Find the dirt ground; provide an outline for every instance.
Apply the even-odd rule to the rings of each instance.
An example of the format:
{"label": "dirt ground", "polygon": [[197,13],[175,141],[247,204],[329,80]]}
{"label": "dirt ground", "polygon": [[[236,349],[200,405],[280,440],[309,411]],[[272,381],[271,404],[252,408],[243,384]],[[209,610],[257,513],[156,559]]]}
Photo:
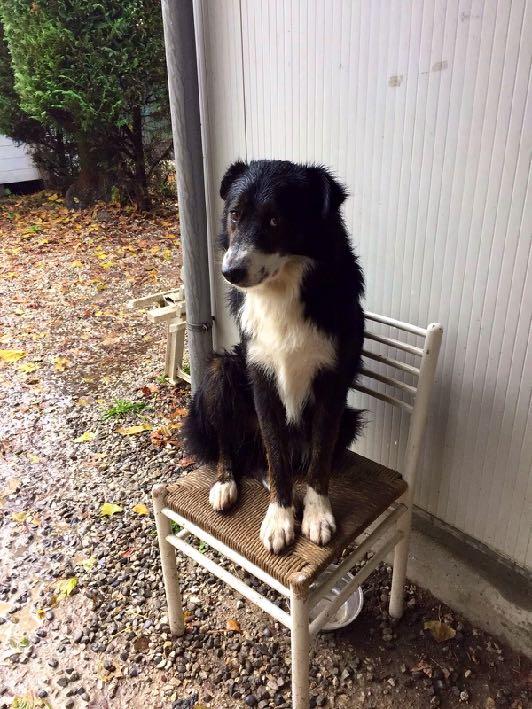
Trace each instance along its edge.
{"label": "dirt ground", "polygon": [[[175,209],[169,204],[146,216],[111,204],[69,214],[58,195],[41,194],[0,199],[0,518],[0,707],[186,708],[290,707],[289,637],[287,631],[187,560],[179,559],[186,613],[186,636],[176,640],[169,637],[149,490],[156,481],[170,481],[195,463],[180,449],[179,428],[188,399],[188,386],[170,387],[161,376],[164,348],[163,326],[149,326],[143,313],[126,309],[128,299],[178,284],[180,256]],[[391,570],[384,565],[364,584],[365,602],[361,616],[350,626],[334,633],[322,633],[316,642],[311,671],[312,707],[523,707],[530,706],[530,662],[474,627],[420,588],[408,586],[406,616],[396,625],[386,613]]]}

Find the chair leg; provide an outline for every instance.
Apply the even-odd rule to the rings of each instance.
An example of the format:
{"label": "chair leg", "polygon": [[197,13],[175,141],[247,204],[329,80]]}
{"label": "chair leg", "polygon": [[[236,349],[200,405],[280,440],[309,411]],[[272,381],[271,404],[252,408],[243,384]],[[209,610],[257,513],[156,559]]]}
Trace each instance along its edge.
{"label": "chair leg", "polygon": [[399,520],[397,526],[403,533],[403,537],[395,548],[392,579],[389,606],[389,613],[391,617],[398,619],[402,617],[404,609],[404,589],[406,577],[408,558],[410,534],[412,519],[412,512],[410,507]]}
{"label": "chair leg", "polygon": [[166,493],[166,486],[162,484],[154,485],[152,496],[160,553],[161,564],[168,609],[168,618],[171,635],[178,636],[184,635],[184,622],[181,596],[178,580],[175,549],[166,539],[171,532],[170,520],[162,512],[165,503]]}
{"label": "chair leg", "polygon": [[292,709],[308,709],[309,705],[309,648],[310,644],[309,629],[308,595],[302,597],[292,586],[290,607],[292,620],[291,637],[292,683]]}

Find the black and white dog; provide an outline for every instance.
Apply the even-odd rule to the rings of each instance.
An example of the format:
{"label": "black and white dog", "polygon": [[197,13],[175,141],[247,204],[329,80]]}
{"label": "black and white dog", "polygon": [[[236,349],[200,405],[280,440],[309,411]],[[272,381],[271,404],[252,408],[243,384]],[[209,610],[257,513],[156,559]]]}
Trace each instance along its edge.
{"label": "black and white dog", "polygon": [[336,530],[328,494],[329,479],[337,459],[352,442],[360,425],[360,412],[346,407],[347,393],[360,368],[365,318],[360,303],[364,286],[363,275],[350,246],[339,208],[347,196],[342,186],[322,167],[297,165],[288,161],[235,162],[224,175],[219,193],[225,202],[221,242],[224,252],[222,274],[231,283],[230,308],[239,326],[241,341],[232,352],[214,356],[200,387],[195,393],[184,428],[189,450],[204,462],[216,463],[217,481],[211,489],[209,499],[214,510],[226,510],[237,501],[239,476],[269,474],[270,504],[259,534],[266,548],[277,554],[294,540],[293,482],[303,476],[307,482],[301,530],[313,543],[327,544]]}

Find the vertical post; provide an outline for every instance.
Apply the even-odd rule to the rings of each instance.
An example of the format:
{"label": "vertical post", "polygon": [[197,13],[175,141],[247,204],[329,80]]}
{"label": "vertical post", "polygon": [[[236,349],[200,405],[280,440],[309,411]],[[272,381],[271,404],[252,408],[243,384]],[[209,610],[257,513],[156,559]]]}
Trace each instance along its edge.
{"label": "vertical post", "polygon": [[308,709],[309,705],[309,658],[310,644],[308,598],[308,591],[303,592],[291,585],[290,610],[292,622],[291,633],[292,688],[292,709]]}
{"label": "vertical post", "polygon": [[189,352],[191,369],[191,383],[193,392],[201,380],[208,358],[212,350],[212,327],[208,257],[206,208],[200,118],[198,76],[192,0],[162,0],[162,9],[168,76],[168,82],[176,171],[176,175],[183,260],[183,274],[186,304]]}
{"label": "vertical post", "polygon": [[416,475],[426,423],[430,398],[443,332],[441,325],[434,323],[428,326],[420,369],[416,396],[410,422],[409,433],[405,455],[404,477],[408,485],[407,491],[400,500],[407,508],[406,512],[402,515],[397,524],[397,528],[402,531],[404,536],[395,548],[392,581],[390,594],[389,613],[393,618],[399,618],[403,615],[404,593],[404,585],[406,577],[414,495]]}
{"label": "vertical post", "polygon": [[184,622],[181,595],[178,580],[175,548],[167,541],[167,537],[171,532],[170,520],[162,512],[165,503],[166,493],[166,487],[163,483],[154,486],[152,496],[160,553],[160,557],[164,583],[168,609],[168,618],[171,635],[178,636],[184,635]]}

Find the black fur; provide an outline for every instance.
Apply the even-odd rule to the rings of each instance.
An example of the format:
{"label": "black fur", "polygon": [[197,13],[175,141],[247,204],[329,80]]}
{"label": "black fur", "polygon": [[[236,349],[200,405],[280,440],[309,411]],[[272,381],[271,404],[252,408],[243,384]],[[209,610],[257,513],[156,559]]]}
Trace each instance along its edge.
{"label": "black fur", "polygon": [[[203,381],[194,396],[185,426],[185,434],[189,450],[202,461],[219,464],[221,457],[230,458],[218,478],[252,474],[269,467],[273,498],[283,505],[291,505],[294,473],[306,472],[309,482],[320,494],[326,494],[330,469],[336,458],[350,445],[361,426],[361,412],[345,408],[347,393],[360,368],[364,326],[364,318],[360,300],[365,289],[362,271],[352,250],[339,209],[348,194],[324,167],[299,165],[286,161],[253,161],[249,165],[239,160],[228,169],[221,183],[220,193],[225,202],[220,246],[226,251],[236,238],[266,253],[308,257],[314,263],[303,278],[300,295],[306,319],[334,340],[336,355],[335,367],[318,371],[312,384],[312,395],[305,405],[298,425],[288,424],[274,378],[246,360],[247,335],[241,331],[241,342],[232,352],[214,356]],[[230,310],[237,321],[247,292],[234,288],[229,293]]]}

